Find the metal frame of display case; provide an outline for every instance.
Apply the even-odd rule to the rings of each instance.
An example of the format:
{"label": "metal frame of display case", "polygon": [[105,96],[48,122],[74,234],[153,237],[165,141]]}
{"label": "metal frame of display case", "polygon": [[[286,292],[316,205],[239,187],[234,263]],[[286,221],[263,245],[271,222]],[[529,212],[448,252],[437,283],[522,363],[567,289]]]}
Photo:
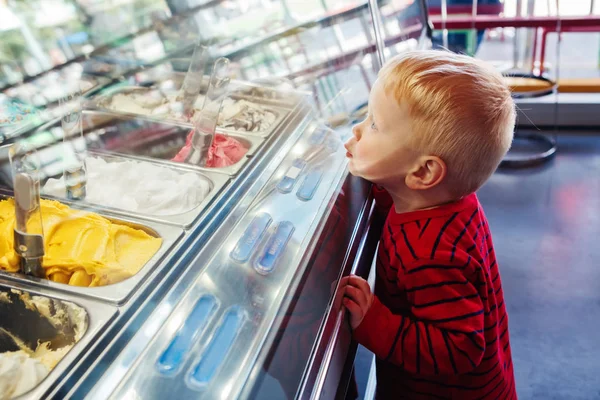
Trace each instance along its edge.
{"label": "metal frame of display case", "polygon": [[[204,242],[211,241],[219,243],[219,238],[213,237],[220,224],[238,202],[252,201],[257,194],[247,193],[249,186],[260,180],[265,172],[265,166],[271,164],[276,167],[281,160],[309,124],[308,109],[303,107],[282,129],[281,135],[271,137],[271,145],[264,148],[259,157],[255,157],[237,178],[235,188],[230,186],[226,193],[222,193],[203,217],[188,230],[183,232],[182,238],[172,247],[168,257],[164,258],[160,267],[151,270],[128,301],[120,304],[105,303],[119,313],[112,322],[105,325],[102,332],[95,337],[86,354],[79,353],[70,357],[74,365],[68,369],[62,368],[56,382],[49,386],[57,398],[63,398],[70,389],[83,388],[99,372],[104,372],[103,367],[98,367],[99,361],[115,357],[128,343],[131,335],[136,332],[158,304],[163,313],[170,304],[160,299],[174,282],[182,282],[178,289],[171,292],[176,299],[180,294],[181,286],[189,282],[180,275],[194,276],[198,270],[187,271],[191,261],[197,254],[199,249],[205,249]],[[56,284],[50,285],[41,283],[37,284],[35,280],[2,274],[3,278],[10,282],[17,282],[23,290],[37,291],[36,287],[45,287],[44,294],[53,297],[60,297],[70,291]],[[145,221],[129,218],[141,225],[148,225]],[[88,307],[93,301],[87,298],[84,303]],[[109,212],[103,211],[101,215],[112,216]],[[175,307],[178,302],[173,302],[169,307]],[[85,389],[76,397],[89,390]],[[85,338],[87,342],[93,338]]]}

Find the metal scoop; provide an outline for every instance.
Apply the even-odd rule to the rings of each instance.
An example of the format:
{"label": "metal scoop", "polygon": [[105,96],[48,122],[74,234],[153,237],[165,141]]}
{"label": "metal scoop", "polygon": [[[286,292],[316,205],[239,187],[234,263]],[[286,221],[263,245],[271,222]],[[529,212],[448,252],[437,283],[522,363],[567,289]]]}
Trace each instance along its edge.
{"label": "metal scoop", "polygon": [[42,259],[44,255],[43,230],[42,219],[40,207],[40,194],[39,169],[33,159],[36,155],[35,151],[28,151],[18,144],[14,144],[9,151],[9,157],[13,173],[13,179],[15,202],[15,209],[16,225],[14,229],[14,250],[19,257],[20,269],[23,274],[44,278],[46,273],[42,266]]}
{"label": "metal scoop", "polygon": [[203,81],[205,65],[208,57],[208,52],[206,47],[199,44],[194,49],[191,61],[182,86],[181,92],[178,97],[178,100],[183,99],[183,111],[186,118],[191,119],[194,113],[194,105],[200,93],[202,82]]}
{"label": "metal scoop", "polygon": [[[29,353],[34,353],[41,343],[46,343],[51,351],[68,345],[72,345],[75,341],[75,326],[69,315],[67,307],[64,302],[56,299],[47,298],[49,315],[43,315],[31,300],[31,294],[15,290],[11,290],[0,285],[0,292],[7,301],[0,301],[0,353],[23,350]],[[60,316],[51,320],[47,317],[54,317]]]}
{"label": "metal scoop", "polygon": [[187,163],[200,166],[204,166],[208,157],[208,153],[213,142],[219,115],[223,101],[227,95],[227,90],[230,80],[228,76],[229,60],[225,58],[219,58],[215,63],[202,109],[194,119],[194,129],[191,142],[192,146],[186,160]]}

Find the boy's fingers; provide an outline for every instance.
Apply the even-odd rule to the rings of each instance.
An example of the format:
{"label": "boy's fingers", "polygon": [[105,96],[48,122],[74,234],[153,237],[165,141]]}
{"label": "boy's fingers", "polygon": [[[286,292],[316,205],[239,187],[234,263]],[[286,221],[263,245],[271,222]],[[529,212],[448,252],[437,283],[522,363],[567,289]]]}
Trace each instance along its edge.
{"label": "boy's fingers", "polygon": [[362,291],[366,293],[371,293],[371,290],[369,285],[367,281],[357,276],[350,276],[349,283],[351,285],[358,288]]}
{"label": "boy's fingers", "polygon": [[346,286],[345,289],[345,296],[350,298],[356,302],[362,308],[366,307],[368,304],[367,298],[364,292],[357,288],[352,286]]}
{"label": "boy's fingers", "polygon": [[350,313],[357,317],[362,315],[362,310],[360,306],[349,298],[344,298],[343,305],[347,308]]}

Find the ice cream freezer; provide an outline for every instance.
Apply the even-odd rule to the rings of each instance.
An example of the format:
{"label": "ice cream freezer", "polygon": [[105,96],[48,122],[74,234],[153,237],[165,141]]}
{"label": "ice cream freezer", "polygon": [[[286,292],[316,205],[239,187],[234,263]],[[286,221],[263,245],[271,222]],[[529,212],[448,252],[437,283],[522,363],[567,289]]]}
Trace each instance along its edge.
{"label": "ice cream freezer", "polygon": [[[60,156],[65,144],[59,121],[46,124],[22,140],[36,145],[45,179],[41,180],[42,216],[54,221],[54,215],[43,207],[67,207],[71,222],[86,218],[90,211],[110,227],[117,224],[161,241],[159,246],[131,276],[88,282],[77,288],[77,267],[67,266],[41,280],[11,272],[10,239],[1,247],[0,278],[5,287],[60,300],[65,298],[86,310],[94,329],[87,329],[82,337],[25,398],[161,398],[176,393],[182,398],[264,398],[262,384],[274,379],[288,396],[309,396],[314,387],[337,386],[343,375],[341,367],[329,371],[335,356],[343,366],[350,343],[348,327],[335,300],[338,278],[358,268],[360,261],[372,255],[373,246],[366,246],[370,210],[369,184],[348,175],[343,141],[350,135],[350,128],[333,130],[315,118],[312,107],[299,97],[297,105],[288,109],[284,120],[266,137],[223,132],[238,138],[248,151],[234,175],[219,167],[198,167],[164,158],[147,149],[163,146],[173,136],[187,137],[190,126],[91,110],[84,110],[81,141],[71,145],[87,147],[89,197],[77,202],[49,189],[53,182],[60,182]],[[159,180],[163,169],[178,176],[197,175],[209,183],[209,194],[191,211],[174,215],[132,210],[126,202],[106,204],[113,200],[93,194],[95,179],[108,192],[111,182],[139,167],[140,185],[129,188],[133,192],[143,191],[155,175]],[[43,225],[49,244],[68,241],[57,227]],[[7,179],[0,206],[10,200],[13,193]],[[5,146],[0,156],[5,175],[9,175]],[[36,348],[18,348],[37,361]],[[128,187],[120,187],[120,199],[129,196]],[[45,256],[59,258],[51,247]],[[97,309],[107,315],[96,322]],[[158,132],[159,141],[146,140]],[[94,168],[104,168],[102,173],[93,174]],[[84,269],[92,277],[96,270]],[[90,160],[102,160],[98,167]],[[74,225],[71,229],[88,230]]]}

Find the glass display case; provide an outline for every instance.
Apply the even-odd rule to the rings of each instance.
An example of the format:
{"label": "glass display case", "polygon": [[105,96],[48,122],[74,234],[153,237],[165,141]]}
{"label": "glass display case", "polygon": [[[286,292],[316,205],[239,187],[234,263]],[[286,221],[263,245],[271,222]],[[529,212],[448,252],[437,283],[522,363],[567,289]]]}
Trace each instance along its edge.
{"label": "glass display case", "polygon": [[[369,182],[348,175],[344,142],[352,135],[352,125],[364,117],[369,93],[384,56],[431,44],[425,2],[325,0],[186,1],[63,1],[72,35],[80,31],[88,35],[51,65],[4,82],[0,152],[0,224],[11,237],[11,226],[41,215],[41,230],[33,232],[28,222],[0,247],[0,328],[12,338],[0,351],[0,358],[23,352],[13,364],[17,374],[25,363],[36,363],[43,373],[15,392],[20,378],[0,379],[11,399],[21,393],[25,398],[160,399],[167,397],[217,399],[338,398],[350,390],[355,346],[340,303],[339,279],[351,273],[367,276],[379,237],[380,217],[374,214]],[[26,41],[48,58],[53,37],[41,36],[34,17],[9,0],[8,8],[31,32]],[[41,334],[27,343],[10,323],[19,302],[33,301],[27,330]],[[52,364],[37,356],[41,345],[54,356]],[[121,10],[132,12],[126,21],[118,20]],[[59,308],[68,317],[56,323]],[[95,21],[113,19],[113,26]]]}

